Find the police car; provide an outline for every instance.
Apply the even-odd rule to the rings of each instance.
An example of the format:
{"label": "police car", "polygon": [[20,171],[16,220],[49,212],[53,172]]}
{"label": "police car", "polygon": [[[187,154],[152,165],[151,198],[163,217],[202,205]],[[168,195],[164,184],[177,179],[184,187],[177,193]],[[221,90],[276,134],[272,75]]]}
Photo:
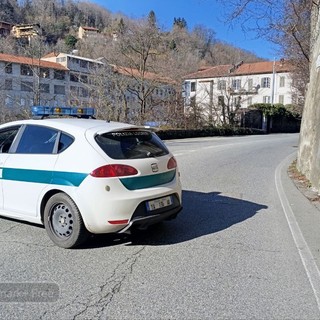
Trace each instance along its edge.
{"label": "police car", "polygon": [[[39,224],[43,224],[51,240],[57,245],[64,248],[72,248],[84,242],[90,234],[124,232],[134,227],[143,229],[154,223],[175,218],[181,209],[181,187],[176,160],[156,134],[144,128],[128,124],[92,119],[94,112],[92,108],[58,108],[37,106],[32,108],[32,115],[42,118],[10,122],[0,126],[0,215]],[[49,115],[73,115],[77,117],[45,117]]]}

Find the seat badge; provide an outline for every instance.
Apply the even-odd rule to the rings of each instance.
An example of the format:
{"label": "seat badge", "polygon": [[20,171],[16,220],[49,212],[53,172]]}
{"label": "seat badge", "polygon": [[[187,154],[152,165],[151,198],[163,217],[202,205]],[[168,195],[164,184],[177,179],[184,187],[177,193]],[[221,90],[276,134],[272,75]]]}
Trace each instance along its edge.
{"label": "seat badge", "polygon": [[158,170],[158,165],[156,163],[152,163],[154,164],[151,164],[152,172],[158,172],[159,168]]}

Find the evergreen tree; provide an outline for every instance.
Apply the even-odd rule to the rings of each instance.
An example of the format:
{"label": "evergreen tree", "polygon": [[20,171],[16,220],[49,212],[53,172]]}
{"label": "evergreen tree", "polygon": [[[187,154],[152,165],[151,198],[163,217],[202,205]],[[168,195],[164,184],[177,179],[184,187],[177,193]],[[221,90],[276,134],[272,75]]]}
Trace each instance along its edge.
{"label": "evergreen tree", "polygon": [[148,18],[148,22],[150,27],[156,28],[157,27],[156,16],[154,11],[152,9],[149,13]]}
{"label": "evergreen tree", "polygon": [[173,26],[175,27],[176,26],[182,29],[186,29],[187,27],[187,23],[185,19],[184,18],[180,18],[181,17],[177,18],[174,18]]}

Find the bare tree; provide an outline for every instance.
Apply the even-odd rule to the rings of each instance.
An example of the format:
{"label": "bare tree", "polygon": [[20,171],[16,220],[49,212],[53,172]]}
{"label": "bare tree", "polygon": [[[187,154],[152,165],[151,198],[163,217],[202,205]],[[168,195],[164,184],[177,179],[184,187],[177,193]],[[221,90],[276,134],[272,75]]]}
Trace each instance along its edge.
{"label": "bare tree", "polygon": [[[271,6],[271,2],[267,0],[247,0],[249,1],[235,3],[232,1],[234,13],[232,18],[236,18],[242,15],[247,18],[259,18],[249,8],[255,6],[261,8],[268,8],[264,15],[268,24],[276,38],[283,39],[287,36],[294,45],[295,49],[293,53],[290,46],[284,46],[284,51],[294,58],[300,57],[296,60],[304,65],[309,66],[310,76],[306,78],[308,82],[301,127],[297,164],[298,169],[309,179],[316,190],[320,191],[320,125],[320,112],[318,106],[318,102],[320,98],[319,85],[320,87],[320,77],[318,71],[319,66],[320,44],[320,36],[319,32],[320,22],[320,0],[285,0],[278,2],[282,6],[276,14]],[[280,26],[286,26],[287,28],[281,30]],[[286,14],[292,15],[289,18]],[[281,19],[284,21],[282,24]]]}
{"label": "bare tree", "polygon": [[131,84],[128,85],[127,89],[130,94],[135,97],[140,109],[140,122],[143,123],[146,119],[146,115],[147,111],[151,106],[153,92],[161,85],[160,79],[156,76],[157,70],[155,69],[157,57],[159,53],[158,49],[160,44],[160,35],[158,29],[147,21],[145,20],[141,20],[127,26],[126,32],[118,37],[118,39],[114,44],[114,50],[119,53],[115,56],[109,58],[114,64],[121,67],[119,71],[132,79]]}
{"label": "bare tree", "polygon": [[0,37],[0,53],[12,54],[13,55],[17,53],[19,49],[18,45],[16,41],[12,36],[7,36],[9,37]]}
{"label": "bare tree", "polygon": [[94,105],[97,111],[97,117],[111,121],[116,121],[129,122],[129,106],[130,104],[127,89],[129,83],[129,79],[118,73],[117,69],[114,66],[110,65],[107,62],[102,65],[98,65],[92,70],[90,70],[90,79],[88,86],[90,100],[90,104]]}

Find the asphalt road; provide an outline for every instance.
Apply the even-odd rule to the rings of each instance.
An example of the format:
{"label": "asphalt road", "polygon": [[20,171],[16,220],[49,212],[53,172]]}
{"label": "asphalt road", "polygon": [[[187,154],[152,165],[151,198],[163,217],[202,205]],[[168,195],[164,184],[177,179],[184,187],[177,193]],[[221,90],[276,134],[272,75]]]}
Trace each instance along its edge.
{"label": "asphalt road", "polygon": [[[276,173],[285,158],[297,151],[298,135],[267,135],[269,136],[207,138],[167,141],[167,145],[177,158],[180,167],[183,190],[184,209],[176,220],[164,223],[139,236],[119,235],[94,237],[84,246],[76,250],[64,250],[53,245],[42,227],[0,218],[0,300],[8,298],[1,293],[5,283],[22,292],[21,283],[27,286],[28,296],[12,297],[20,302],[0,302],[0,319],[320,319],[320,307],[316,292],[292,234],[277,185],[279,177]],[[21,302],[29,299],[31,291],[34,302]]]}

